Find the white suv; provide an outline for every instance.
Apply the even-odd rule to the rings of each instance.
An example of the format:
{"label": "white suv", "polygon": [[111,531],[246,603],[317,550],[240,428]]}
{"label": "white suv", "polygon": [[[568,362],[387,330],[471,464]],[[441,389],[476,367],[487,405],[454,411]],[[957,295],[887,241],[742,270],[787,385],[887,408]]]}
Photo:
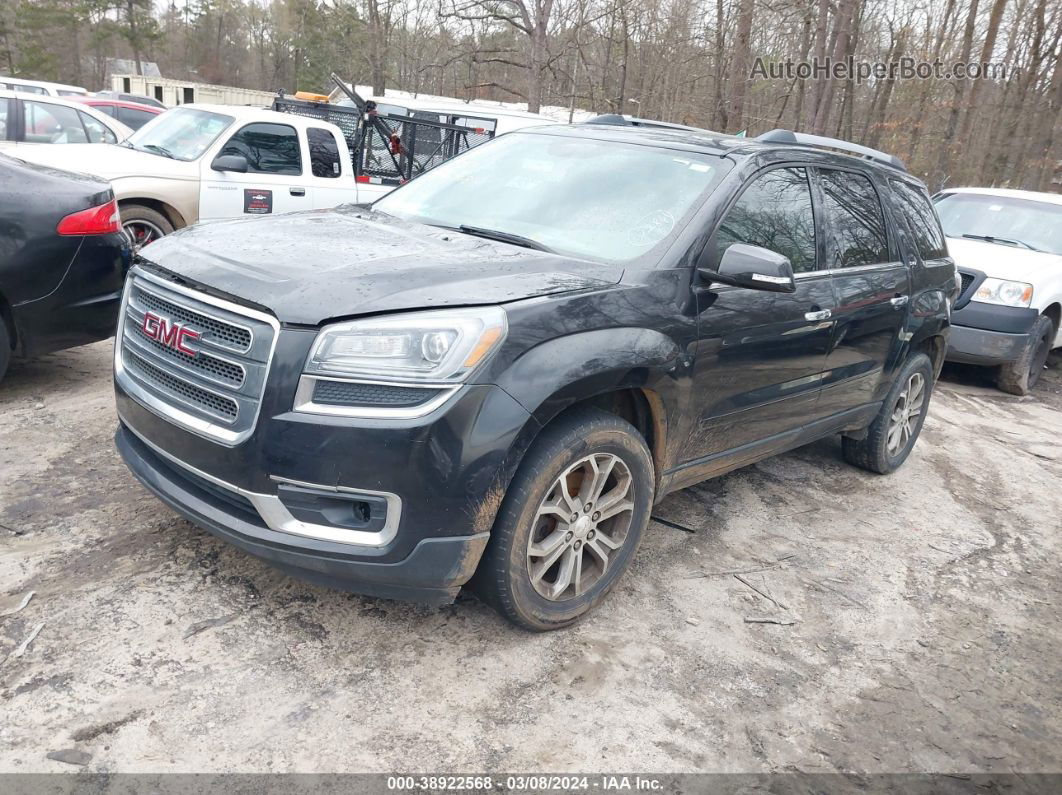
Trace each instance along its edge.
{"label": "white suv", "polygon": [[949,252],[956,261],[962,282],[962,290],[953,308],[948,360],[999,367],[998,386],[1011,394],[1024,395],[1033,387],[1046,365],[1049,351],[1062,345],[1062,199],[1061,195],[1008,189],[960,188],[943,190],[933,198],[947,238]]}

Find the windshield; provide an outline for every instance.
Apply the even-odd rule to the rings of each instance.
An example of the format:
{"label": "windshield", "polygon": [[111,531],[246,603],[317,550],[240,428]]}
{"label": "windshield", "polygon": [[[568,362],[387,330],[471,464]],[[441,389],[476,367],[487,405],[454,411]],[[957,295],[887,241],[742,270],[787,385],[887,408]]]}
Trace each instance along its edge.
{"label": "windshield", "polygon": [[125,144],[138,150],[183,161],[196,160],[235,119],[230,116],[192,108],[178,108],[159,115],[126,139]]}
{"label": "windshield", "polygon": [[935,206],[946,235],[955,238],[982,239],[993,243],[1062,255],[1062,205],[1025,199],[968,193],[953,193],[936,197]]}
{"label": "windshield", "polygon": [[414,221],[451,228],[470,227],[478,233],[497,232],[497,237],[521,238],[537,247],[589,259],[624,262],[643,256],[682,227],[682,222],[697,206],[721,171],[719,157],[624,143],[541,134],[510,133],[443,164],[374,203],[373,208]]}

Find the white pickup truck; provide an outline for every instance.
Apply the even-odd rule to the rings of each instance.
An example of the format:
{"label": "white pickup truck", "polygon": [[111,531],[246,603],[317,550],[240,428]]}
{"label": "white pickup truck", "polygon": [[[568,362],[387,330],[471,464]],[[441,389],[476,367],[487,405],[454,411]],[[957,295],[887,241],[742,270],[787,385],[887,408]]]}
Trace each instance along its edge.
{"label": "white pickup truck", "polygon": [[123,224],[136,247],[197,221],[331,207],[344,203],[371,201],[391,189],[386,186],[356,182],[350,150],[338,126],[315,119],[258,108],[187,104],[160,115],[117,145],[75,144],[23,148],[16,153],[22,159],[54,167],[96,175],[110,181],[119,204]]}

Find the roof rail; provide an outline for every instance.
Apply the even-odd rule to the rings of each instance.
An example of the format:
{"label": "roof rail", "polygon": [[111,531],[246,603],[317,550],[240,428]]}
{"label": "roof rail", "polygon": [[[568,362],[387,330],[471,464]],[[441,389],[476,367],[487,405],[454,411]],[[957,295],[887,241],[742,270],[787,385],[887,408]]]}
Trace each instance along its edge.
{"label": "roof rail", "polygon": [[690,126],[645,119],[619,114],[602,114],[586,120],[583,124],[597,124],[640,127],[659,128],[698,132],[710,132],[703,129]]}
{"label": "roof rail", "polygon": [[902,171],[907,170],[904,164],[899,158],[881,151],[839,139],[803,133],[798,133],[784,129],[775,129],[760,135],[753,139],[759,142],[793,144],[834,149],[853,154],[888,165]]}

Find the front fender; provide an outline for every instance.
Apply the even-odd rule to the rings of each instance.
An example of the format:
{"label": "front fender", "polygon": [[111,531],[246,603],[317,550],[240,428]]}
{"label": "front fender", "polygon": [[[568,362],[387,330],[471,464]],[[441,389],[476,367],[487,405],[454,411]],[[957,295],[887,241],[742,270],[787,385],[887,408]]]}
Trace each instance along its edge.
{"label": "front fender", "polygon": [[496,380],[496,384],[510,394],[543,426],[571,404],[602,394],[623,389],[650,390],[659,394],[667,407],[673,408],[678,398],[676,377],[683,368],[682,351],[675,341],[658,331],[635,328],[597,330],[569,335],[542,343],[519,357]]}

